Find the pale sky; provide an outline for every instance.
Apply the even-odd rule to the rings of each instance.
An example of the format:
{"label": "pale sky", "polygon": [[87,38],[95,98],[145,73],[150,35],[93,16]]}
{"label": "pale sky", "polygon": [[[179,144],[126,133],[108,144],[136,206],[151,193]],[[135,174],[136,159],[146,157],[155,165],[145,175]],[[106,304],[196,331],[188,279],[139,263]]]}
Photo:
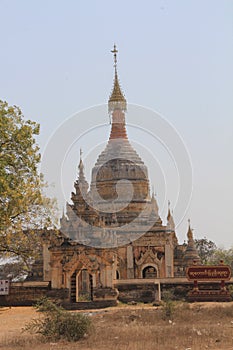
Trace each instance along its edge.
{"label": "pale sky", "polygon": [[[170,123],[182,139],[190,156],[193,174],[193,188],[191,202],[183,221],[177,228],[177,234],[180,244],[186,239],[187,221],[190,217],[195,237],[200,238],[204,236],[227,248],[233,245],[233,216],[232,212],[233,178],[233,2],[229,0],[165,0],[129,1],[93,0],[80,1],[70,0],[58,1],[0,0],[1,19],[0,24],[1,40],[0,53],[0,98],[21,107],[26,118],[34,120],[41,124],[41,134],[38,140],[42,153],[46,151],[46,145],[60,124],[79,111],[107,102],[112,87],[113,75],[113,63],[110,51],[115,41],[119,50],[118,69],[122,88],[129,104],[142,106],[146,109],[156,111]],[[145,155],[145,162],[157,194],[162,218],[165,219],[167,208],[164,204],[163,191],[158,188],[162,182],[156,172],[173,174],[174,168],[162,169]],[[75,180],[79,155],[77,149],[66,158],[68,174],[64,179],[65,198],[60,201],[68,200]],[[88,158],[90,141],[82,140],[83,153],[86,163],[87,178],[90,179],[90,171],[96,159]],[[95,149],[95,145],[107,140],[109,128],[105,128],[92,142],[97,154],[103,149],[104,143]],[[148,137],[146,146],[159,160],[162,153],[156,145],[150,146]],[[166,199],[170,198],[172,204],[174,195],[169,177]],[[108,123],[107,107],[101,111],[102,124]],[[129,137],[133,140],[137,140],[137,132],[129,127]],[[144,155],[141,146],[134,144],[139,154]],[[129,112],[128,120],[133,124],[134,116]],[[142,111],[141,126],[147,120]],[[176,208],[174,203],[174,216],[176,220]],[[95,123],[93,115],[91,122]]]}

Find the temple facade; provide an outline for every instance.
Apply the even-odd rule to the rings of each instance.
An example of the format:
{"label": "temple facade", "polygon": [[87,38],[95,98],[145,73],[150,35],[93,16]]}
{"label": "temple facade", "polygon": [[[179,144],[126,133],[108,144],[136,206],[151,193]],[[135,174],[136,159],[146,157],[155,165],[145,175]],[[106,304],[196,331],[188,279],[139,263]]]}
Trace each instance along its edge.
{"label": "temple facade", "polygon": [[45,281],[51,281],[52,289],[67,289],[70,302],[105,300],[115,302],[117,298],[131,300],[137,299],[144,301],[147,297],[149,301],[154,298],[154,285],[160,281],[168,279],[180,278],[185,275],[185,268],[195,260],[200,261],[195,246],[192,231],[189,224],[188,233],[188,244],[179,245],[176,234],[174,221],[169,207],[168,209],[167,222],[163,224],[159,214],[159,210],[155,195],[150,193],[150,184],[146,165],[132,146],[127,136],[126,121],[127,102],[119,83],[117,67],[117,51],[115,45],[113,51],[114,59],[114,84],[108,103],[108,110],[111,120],[111,130],[108,142],[105,148],[98,157],[92,171],[90,185],[86,180],[81,151],[77,178],[74,184],[74,190],[71,194],[71,203],[67,203],[66,211],[60,221],[60,234],[55,237],[46,235],[43,240],[43,273]]}

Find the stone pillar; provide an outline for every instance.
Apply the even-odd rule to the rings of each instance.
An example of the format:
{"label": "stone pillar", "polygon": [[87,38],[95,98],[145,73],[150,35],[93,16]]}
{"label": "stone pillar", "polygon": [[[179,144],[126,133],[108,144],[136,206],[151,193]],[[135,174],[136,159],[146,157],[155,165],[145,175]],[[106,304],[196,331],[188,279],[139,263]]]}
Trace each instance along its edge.
{"label": "stone pillar", "polygon": [[61,286],[61,284],[59,280],[60,275],[59,266],[56,266],[56,265],[52,267],[51,272],[51,287],[54,288],[60,288]]}
{"label": "stone pillar", "polygon": [[174,267],[173,269],[174,263],[173,252],[173,248],[169,240],[168,240],[165,245],[165,277],[174,277]]}
{"label": "stone pillar", "polygon": [[104,287],[106,286],[106,273],[105,269],[106,267],[102,265],[100,268],[100,273],[99,278],[100,276],[100,282],[103,288]]}
{"label": "stone pillar", "polygon": [[95,277],[97,277],[95,272],[94,274],[93,272],[92,277],[93,288],[96,288],[97,284],[97,278]]}
{"label": "stone pillar", "polygon": [[161,300],[161,291],[160,282],[159,279],[157,283],[155,283],[155,302],[160,302]]}
{"label": "stone pillar", "polygon": [[112,288],[113,286],[113,280],[112,271],[112,267],[110,266],[106,266],[106,287],[108,287]]}
{"label": "stone pillar", "polygon": [[70,285],[71,273],[67,271],[64,273],[64,287],[70,289]]}
{"label": "stone pillar", "polygon": [[133,248],[131,244],[127,246],[127,278],[129,279],[133,279],[134,277],[134,265],[133,252]]}

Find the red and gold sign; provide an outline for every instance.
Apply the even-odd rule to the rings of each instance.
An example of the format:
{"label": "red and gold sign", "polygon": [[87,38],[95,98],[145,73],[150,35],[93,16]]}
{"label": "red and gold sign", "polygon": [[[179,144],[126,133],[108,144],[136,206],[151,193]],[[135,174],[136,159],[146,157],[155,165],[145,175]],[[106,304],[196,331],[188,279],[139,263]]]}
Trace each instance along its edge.
{"label": "red and gold sign", "polygon": [[231,270],[230,266],[226,265],[212,266],[213,265],[209,266],[191,266],[187,268],[186,273],[188,280],[192,281],[196,280],[207,281],[223,281],[230,280],[231,276]]}

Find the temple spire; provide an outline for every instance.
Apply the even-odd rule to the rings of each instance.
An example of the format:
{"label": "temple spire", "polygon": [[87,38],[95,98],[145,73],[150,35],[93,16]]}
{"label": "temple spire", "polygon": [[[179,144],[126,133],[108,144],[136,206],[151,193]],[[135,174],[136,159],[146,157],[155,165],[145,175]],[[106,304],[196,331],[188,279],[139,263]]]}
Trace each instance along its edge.
{"label": "temple spire", "polygon": [[79,181],[85,180],[84,169],[84,167],[82,159],[82,152],[83,154],[81,147],[80,149],[80,161],[78,166],[79,172]]}
{"label": "temple spire", "polygon": [[187,234],[188,242],[193,241],[193,230],[191,228],[190,219],[188,219],[188,230]]}
{"label": "temple spire", "polygon": [[114,43],[114,48],[110,51],[113,53],[114,57],[114,66],[115,72],[114,79],[114,83],[112,92],[108,102],[108,106],[109,114],[111,114],[114,110],[119,109],[125,112],[127,109],[127,103],[125,98],[121,90],[118,78],[117,67],[117,57],[118,49],[117,51],[116,46]]}
{"label": "temple spire", "polygon": [[190,220],[189,218],[188,223],[188,230],[187,234],[188,242],[185,252],[184,256],[184,260],[185,266],[187,266],[192,265],[194,261],[198,264],[202,263],[201,262],[198,252],[196,248],[194,239],[193,234],[193,230],[191,229]]}
{"label": "temple spire", "polygon": [[174,231],[175,229],[175,225],[173,217],[171,213],[170,206],[170,201],[168,201],[168,208],[167,223],[167,229]]}
{"label": "temple spire", "polygon": [[79,171],[78,176],[78,180],[77,184],[79,187],[81,191],[81,192],[86,193],[88,189],[88,184],[85,177],[84,170],[84,166],[82,158],[82,152],[83,154],[81,147],[80,149],[80,159],[78,167]]}
{"label": "temple spire", "polygon": [[153,190],[151,200],[152,209],[157,216],[158,216],[158,210],[159,210],[158,206],[155,196],[154,188]]}

